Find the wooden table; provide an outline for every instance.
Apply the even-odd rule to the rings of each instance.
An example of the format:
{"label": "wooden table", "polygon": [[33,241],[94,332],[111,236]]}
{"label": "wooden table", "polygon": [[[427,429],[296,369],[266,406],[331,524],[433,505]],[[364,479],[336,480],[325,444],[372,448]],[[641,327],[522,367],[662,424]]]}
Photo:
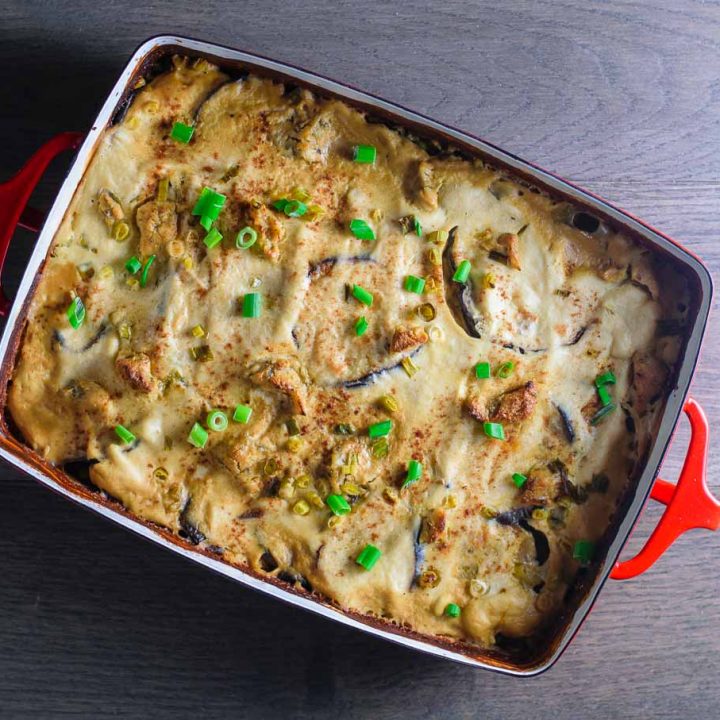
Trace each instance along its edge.
{"label": "wooden table", "polygon": [[[683,538],[645,577],[626,583],[609,583],[574,643],[553,670],[536,679],[521,681],[450,664],[375,640],[246,590],[187,563],[54,496],[4,465],[0,471],[0,717],[121,717],[466,718],[718,718],[720,700],[720,537],[699,531]],[[717,271],[720,267],[717,239],[720,199],[720,6],[717,2],[661,1],[477,2],[352,3],[346,0],[138,3],[5,0],[0,21],[0,62],[4,75],[0,91],[0,176],[8,176],[36,146],[60,129],[86,129],[133,47],[150,34],[176,31],[259,52],[336,77],[477,134],[605,196],[682,241]],[[720,423],[718,313],[711,321],[693,391],[716,427]],[[17,286],[31,236],[20,232],[5,276],[11,289]],[[663,475],[674,480],[688,439],[683,427],[666,462]],[[63,170],[59,162],[36,195],[35,204],[47,206]],[[632,546],[637,547],[659,517],[656,509],[645,512]],[[720,444],[710,450],[710,468],[719,465]]]}

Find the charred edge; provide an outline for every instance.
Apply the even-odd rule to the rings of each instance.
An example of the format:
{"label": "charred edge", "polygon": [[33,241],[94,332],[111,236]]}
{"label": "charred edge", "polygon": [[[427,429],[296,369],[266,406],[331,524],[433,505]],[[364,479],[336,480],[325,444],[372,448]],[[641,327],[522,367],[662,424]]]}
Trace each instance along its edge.
{"label": "charred edge", "polygon": [[88,350],[91,348],[105,335],[109,328],[107,324],[103,322],[96,333],[85,345],[78,349],[74,349],[68,345],[62,332],[56,329],[53,332],[52,340],[67,352],[79,354]]}
{"label": "charred edge", "polygon": [[557,410],[561,419],[564,433],[568,442],[572,444],[576,438],[574,427],[570,418],[566,410],[559,405],[556,405]]}
{"label": "charred edge", "polygon": [[259,560],[260,567],[264,572],[271,573],[278,569],[279,564],[272,554],[266,550],[261,556]]}
{"label": "charred edge", "polygon": [[309,265],[307,276],[312,280],[316,279],[330,273],[333,268],[339,263],[345,262],[354,264],[364,262],[375,263],[376,261],[368,254],[353,256],[335,256],[324,258]]}
{"label": "charred edge", "polygon": [[208,92],[197,104],[192,114],[193,124],[197,124],[200,115],[206,103],[210,101],[222,88],[237,82],[242,82],[242,78],[238,80],[232,79],[222,81]]}
{"label": "charred edge", "polygon": [[366,386],[375,382],[378,378],[387,373],[396,370],[402,366],[402,361],[407,358],[413,358],[422,350],[423,346],[421,345],[396,363],[370,372],[358,378],[351,380],[339,383],[338,386],[347,389],[354,389]]}
{"label": "charred edge", "polygon": [[294,586],[300,585],[305,590],[309,593],[314,592],[311,583],[303,575],[287,570],[283,570],[278,573],[276,577],[280,580]]}
{"label": "charred edge", "polygon": [[529,524],[527,520],[523,519],[518,524],[521,528],[532,535],[534,541],[537,561],[538,565],[543,565],[548,560],[550,553],[549,543],[546,535],[541,531]]}
{"label": "charred edge", "polygon": [[90,474],[91,467],[99,462],[98,460],[80,459],[67,462],[62,465],[62,470],[68,475],[86,487],[96,492],[99,492],[98,487],[93,484]]}
{"label": "charred edge", "polygon": [[[450,230],[447,242],[443,251],[443,266],[445,281],[446,299],[456,321],[470,336],[479,339],[481,335],[478,327],[480,320],[473,311],[472,284],[470,280],[464,283],[457,283],[452,279],[457,267],[452,256],[452,252],[457,236],[457,225]],[[459,312],[462,322],[458,322],[457,313]]]}
{"label": "charred edge", "polygon": [[518,526],[522,522],[527,520],[531,516],[534,506],[523,506],[500,513],[494,518],[499,524],[507,526]]}
{"label": "charred edge", "polygon": [[188,500],[180,514],[179,521],[180,529],[178,534],[182,537],[188,540],[194,545],[198,545],[204,541],[205,541],[206,537],[195,524],[190,521],[188,514],[191,503],[191,499]]}

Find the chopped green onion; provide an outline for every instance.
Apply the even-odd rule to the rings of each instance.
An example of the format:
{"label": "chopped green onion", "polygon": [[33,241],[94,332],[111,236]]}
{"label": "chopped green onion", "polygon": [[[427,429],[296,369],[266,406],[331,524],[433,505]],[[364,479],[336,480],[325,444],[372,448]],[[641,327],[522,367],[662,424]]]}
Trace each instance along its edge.
{"label": "chopped green onion", "polygon": [[136,440],[136,436],[129,430],[122,425],[117,424],[114,429],[117,435],[124,443],[128,444],[132,443]]}
{"label": "chopped green onion", "polygon": [[82,325],[85,318],[86,312],[84,305],[80,297],[75,297],[66,310],[66,314],[71,325],[74,329],[78,329]]}
{"label": "chopped green onion", "polygon": [[491,376],[491,367],[489,362],[478,362],[475,367],[475,374],[478,379],[489,379]]}
{"label": "chopped green onion", "polygon": [[184,144],[189,143],[194,131],[194,127],[185,124],[180,122],[175,122],[172,128],[170,135],[172,139]]}
{"label": "chopped green onion", "polygon": [[382,554],[380,550],[371,544],[367,544],[359,554],[356,559],[356,563],[360,565],[369,571],[375,565]]}
{"label": "chopped green onion", "polygon": [[254,245],[257,240],[258,235],[256,230],[254,228],[247,226],[240,230],[236,237],[236,247],[240,249],[247,249]]}
{"label": "chopped green onion", "polygon": [[250,406],[239,404],[235,409],[233,416],[233,420],[238,423],[247,424],[252,414],[252,409]]}
{"label": "chopped green onion", "polygon": [[242,316],[246,318],[256,318],[260,316],[261,312],[261,295],[258,293],[246,293],[243,299],[242,308]]}
{"label": "chopped green onion", "polygon": [[613,403],[609,403],[611,404],[606,405],[601,408],[594,414],[590,420],[590,425],[595,425],[599,423],[602,419],[616,409],[616,405]]}
{"label": "chopped green onion", "polygon": [[456,282],[461,283],[467,282],[470,273],[471,267],[471,263],[467,260],[462,260],[455,272],[452,279]]}
{"label": "chopped green onion", "polygon": [[418,237],[422,237],[422,227],[420,222],[418,218],[414,216],[413,223],[413,229],[415,233]]}
{"label": "chopped green onion", "polygon": [[353,159],[356,163],[365,164],[373,164],[376,159],[376,148],[371,145],[356,145],[353,149]]}
{"label": "chopped green onion", "polygon": [[346,436],[354,434],[355,429],[353,425],[349,423],[339,423],[334,427],[334,432],[337,434]]}
{"label": "chopped green onion", "polygon": [[415,364],[409,355],[401,360],[401,365],[408,376],[411,378],[418,372],[418,368]]}
{"label": "chopped green onion", "polygon": [[366,221],[358,218],[350,220],[349,228],[351,233],[357,238],[362,240],[371,241],[376,239],[375,233]]}
{"label": "chopped green onion", "polygon": [[404,286],[404,290],[418,294],[422,294],[424,291],[426,281],[422,278],[416,277],[418,276],[409,275],[405,277]]}
{"label": "chopped green onion", "polygon": [[228,419],[226,414],[219,410],[213,410],[207,414],[206,423],[209,429],[218,432],[224,431],[228,425]]}
{"label": "chopped green onion", "polygon": [[612,370],[611,370],[597,376],[595,380],[595,385],[599,388],[605,385],[610,384],[616,384],[616,377]]}
{"label": "chopped green onion", "polygon": [[498,368],[496,372],[497,377],[504,379],[508,378],[512,373],[514,369],[515,365],[513,361],[508,361],[501,364]]}
{"label": "chopped green onion", "polygon": [[285,202],[282,212],[283,211],[287,217],[297,218],[303,216],[307,211],[307,205],[299,200],[289,200]]}
{"label": "chopped green onion", "polygon": [[140,286],[145,287],[147,283],[148,276],[149,270],[156,258],[156,255],[153,254],[148,258],[143,267],[140,280]]}
{"label": "chopped green onion", "polygon": [[368,322],[365,316],[361,316],[356,320],[355,327],[355,332],[357,336],[361,336],[365,333],[368,328]]}
{"label": "chopped green onion", "polygon": [[432,243],[440,245],[445,243],[449,236],[448,231],[444,230],[437,230],[432,232],[428,233],[427,240]]}
{"label": "chopped green onion", "polygon": [[453,603],[448,603],[444,610],[444,614],[449,617],[454,618],[459,617],[461,613],[461,609],[457,604]]}
{"label": "chopped green onion", "polygon": [[597,393],[603,407],[611,404],[612,400],[609,391],[605,385],[601,385],[597,387]]}
{"label": "chopped green onion", "polygon": [[205,230],[209,232],[212,226],[214,221],[211,217],[202,215],[200,218],[200,224]]}
{"label": "chopped green onion", "polygon": [[211,249],[218,245],[222,240],[223,236],[217,228],[213,227],[209,230],[203,241],[207,248]]}
{"label": "chopped green onion", "polygon": [[296,436],[300,434],[300,428],[295,418],[291,416],[285,423],[286,429],[289,436]]}
{"label": "chopped green onion", "polygon": [[200,216],[202,225],[208,231],[210,226],[203,223],[203,220],[211,222],[217,219],[226,201],[226,196],[213,190],[208,187],[204,187],[192,211],[192,216]]}
{"label": "chopped green onion", "polygon": [[360,286],[356,284],[352,286],[352,294],[357,300],[366,305],[370,307],[373,303],[373,295],[368,291]]}
{"label": "chopped green onion", "polygon": [[434,306],[430,303],[424,303],[417,307],[417,313],[424,321],[429,322],[435,319],[436,315],[436,311]]}
{"label": "chopped green onion", "polygon": [[489,422],[485,422],[483,425],[484,431],[487,436],[493,439],[501,440],[505,440],[504,428],[502,424]]}
{"label": "chopped green onion", "polygon": [[280,198],[272,203],[272,207],[280,212],[284,212],[285,208],[290,201],[286,198]]}
{"label": "chopped green onion", "polygon": [[374,459],[381,459],[387,456],[389,451],[389,445],[386,438],[382,437],[374,441],[371,446],[371,451]]}
{"label": "chopped green onion", "polygon": [[408,464],[406,477],[401,487],[404,488],[420,479],[422,475],[423,467],[421,463],[413,459],[411,459]]}
{"label": "chopped green onion", "polygon": [[331,494],[326,498],[326,502],[335,516],[340,516],[345,515],[351,511],[351,507],[347,501],[342,495]]}
{"label": "chopped green onion", "polygon": [[379,400],[380,405],[389,413],[392,414],[396,413],[399,409],[399,405],[395,397],[391,395],[383,395]]}
{"label": "chopped green onion", "polygon": [[204,448],[208,439],[208,433],[201,425],[196,422],[193,426],[187,439],[189,443],[198,448]]}
{"label": "chopped green onion", "polygon": [[205,330],[202,325],[198,324],[198,325],[194,326],[191,330],[192,335],[197,338],[201,338],[205,336]]}
{"label": "chopped green onion", "polygon": [[581,564],[586,565],[592,560],[594,553],[595,546],[593,542],[585,540],[576,541],[573,547],[573,559],[577,560]]}
{"label": "chopped green onion", "polygon": [[386,420],[374,424],[368,427],[368,434],[370,438],[377,438],[388,435],[392,428],[392,420]]}
{"label": "chopped green onion", "polygon": [[125,263],[125,267],[128,272],[133,275],[137,273],[142,267],[141,261],[135,256],[133,256]]}
{"label": "chopped green onion", "polygon": [[513,483],[515,484],[517,488],[522,488],[526,483],[528,478],[524,475],[519,473],[513,473],[512,478]]}

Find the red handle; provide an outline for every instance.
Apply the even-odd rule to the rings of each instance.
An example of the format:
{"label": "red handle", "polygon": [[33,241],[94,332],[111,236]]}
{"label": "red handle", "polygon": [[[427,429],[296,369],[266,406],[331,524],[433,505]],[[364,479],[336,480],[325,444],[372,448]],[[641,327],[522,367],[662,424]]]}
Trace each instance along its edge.
{"label": "red handle", "polygon": [[652,488],[651,497],[667,506],[657,526],[640,552],[633,558],[624,562],[617,562],[610,576],[620,580],[632,578],[649,569],[678,536],[690,529],[701,528],[716,530],[720,527],[720,503],[709,491],[706,481],[706,466],[708,442],[708,421],[703,411],[696,401],[689,398],[683,406],[691,424],[691,438],[686,458],[676,486],[658,478]]}
{"label": "red handle", "polygon": [[[0,274],[3,267],[11,239],[18,224],[36,230],[42,222],[42,216],[32,209],[26,207],[29,198],[50,162],[62,151],[78,148],[84,136],[73,132],[66,132],[57,135],[40,147],[30,158],[17,174],[6,182],[0,184]],[[8,312],[10,304],[5,295],[0,284],[0,316],[4,317]]]}

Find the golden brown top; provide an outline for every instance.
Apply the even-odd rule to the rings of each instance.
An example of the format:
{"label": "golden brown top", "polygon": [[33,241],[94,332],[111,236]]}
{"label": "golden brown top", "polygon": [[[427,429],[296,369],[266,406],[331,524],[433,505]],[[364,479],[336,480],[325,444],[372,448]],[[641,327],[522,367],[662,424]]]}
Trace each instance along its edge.
{"label": "golden brown top", "polygon": [[[656,270],[647,251],[587,217],[572,225],[573,210],[508,179],[480,162],[433,150],[339,102],[253,76],[232,80],[207,63],[177,59],[174,68],[142,88],[123,121],[105,132],[59,231],[36,292],[9,396],[13,418],[30,444],[53,463],[89,459],[92,482],[140,516],[216,549],[229,562],[275,575],[360,614],[370,614],[429,635],[492,645],[497,634],[528,635],[559,610],[583,556],[606,529],[618,498],[644,455],[678,345],[656,322],[673,315],[682,287]],[[213,227],[224,239],[212,248],[193,209],[205,186],[227,197]],[[65,310],[76,295],[88,312],[80,328],[71,327]],[[369,571],[355,561],[368,543],[382,553]],[[169,137],[176,120],[195,127],[187,145]],[[260,295],[260,316],[246,317],[242,307],[251,292]],[[247,226],[258,235],[253,247],[239,248],[235,236]],[[374,146],[375,163],[354,162],[354,147]],[[208,431],[204,448],[187,441],[195,422]],[[349,228],[353,219],[365,222],[375,239],[359,239]],[[145,278],[125,268],[132,255],[148,267]],[[247,424],[232,419],[238,404],[253,410]],[[598,391],[594,379],[610,370],[617,380]],[[405,484],[411,460],[421,463],[420,479]],[[137,439],[123,443],[113,430],[120,424]],[[361,303],[355,285],[372,294],[372,306]],[[215,417],[219,430],[207,429],[211,410],[225,413]],[[458,618],[445,613],[449,603],[459,606]]]}

